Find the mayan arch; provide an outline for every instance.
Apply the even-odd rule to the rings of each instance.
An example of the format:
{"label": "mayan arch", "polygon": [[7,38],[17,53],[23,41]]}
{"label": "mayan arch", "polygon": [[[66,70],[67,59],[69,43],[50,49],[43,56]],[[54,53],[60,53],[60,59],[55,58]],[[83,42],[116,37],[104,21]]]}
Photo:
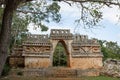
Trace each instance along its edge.
{"label": "mayan arch", "polygon": [[56,45],[60,42],[62,43],[66,51],[67,57],[67,67],[74,69],[82,69],[97,68],[101,68],[103,64],[102,65],[102,60],[103,54],[102,56],[100,45],[96,39],[88,39],[88,36],[86,35],[75,35],[71,33],[69,29],[51,29],[51,31],[50,35],[37,35],[31,34],[27,35],[27,37],[26,42],[25,40],[21,46],[19,46],[15,47],[12,54],[10,56],[9,62],[12,67],[18,67],[18,66],[23,64],[25,68],[46,68],[53,67],[53,54],[55,50]]}

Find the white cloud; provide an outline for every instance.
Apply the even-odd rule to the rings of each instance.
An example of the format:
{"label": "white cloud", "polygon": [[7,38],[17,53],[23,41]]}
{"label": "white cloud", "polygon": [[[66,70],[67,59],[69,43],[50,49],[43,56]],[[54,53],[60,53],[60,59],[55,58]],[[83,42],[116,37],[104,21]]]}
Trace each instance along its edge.
{"label": "white cloud", "polygon": [[59,4],[61,7],[61,11],[64,12],[68,12],[66,13],[73,12],[77,12],[78,10],[76,5],[74,5],[70,6],[69,4],[62,2],[59,3]]}
{"label": "white cloud", "polygon": [[[95,37],[101,39],[111,41],[109,40],[113,41],[117,41],[119,44],[120,46],[120,35],[119,30],[120,32],[120,26],[119,28],[117,24],[117,27],[115,24],[117,23],[118,19],[119,18],[115,16],[120,13],[120,11],[118,11],[116,7],[110,8],[105,7],[102,11],[103,11],[103,19],[104,23],[103,25],[107,26],[103,29],[104,28],[100,29],[95,29],[91,30],[94,32],[92,32],[89,30],[85,30],[82,28],[81,27],[76,29],[78,32],[78,33],[88,35],[90,37]],[[72,33],[73,32],[74,32],[75,25],[74,24],[74,20],[78,18],[79,18],[80,14],[80,13],[79,9],[75,6],[72,6],[72,7],[65,3],[58,3],[61,5],[61,9],[60,13],[62,14],[62,18],[61,22],[57,24],[52,22],[53,23],[47,24],[49,26],[49,30],[46,32],[41,32],[40,29],[34,30],[33,29],[33,25],[29,25],[31,26],[29,29],[30,32],[34,34],[49,34],[51,29],[70,29]]]}
{"label": "white cloud", "polygon": [[117,36],[120,40],[120,32]]}
{"label": "white cloud", "polygon": [[80,15],[80,9],[75,5],[73,4],[71,7],[69,4],[62,2],[59,3],[59,4],[61,7],[60,14],[61,12],[62,16],[65,16],[71,18],[78,18]]}
{"label": "white cloud", "polygon": [[[80,17],[80,10],[82,10],[75,5],[75,4],[71,6],[66,3],[62,2],[59,3],[59,4],[61,7],[60,13],[64,16],[71,18],[76,18]],[[118,21],[118,16],[116,15],[119,15],[120,11],[119,9],[118,11],[118,7],[114,6],[111,7],[113,8],[105,7],[101,10],[103,13],[103,20],[106,20],[114,24],[116,24]]]}
{"label": "white cloud", "polygon": [[119,16],[118,18],[118,16],[120,12],[117,7],[113,6],[112,8],[105,7],[102,11],[103,11],[103,19],[108,21],[114,24],[116,24],[118,21]]}

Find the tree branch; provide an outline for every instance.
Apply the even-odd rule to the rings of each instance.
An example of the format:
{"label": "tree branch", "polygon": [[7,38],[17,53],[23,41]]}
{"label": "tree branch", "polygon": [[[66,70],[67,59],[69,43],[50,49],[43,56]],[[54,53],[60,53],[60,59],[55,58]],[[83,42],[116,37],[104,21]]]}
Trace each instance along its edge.
{"label": "tree branch", "polygon": [[20,10],[18,9],[15,11],[20,12],[25,14],[29,13],[36,14],[41,14],[45,12],[36,12],[24,10]]}
{"label": "tree branch", "polygon": [[[0,0],[0,6],[7,3],[5,2],[8,0]],[[26,2],[33,1],[35,0],[21,0],[21,2]],[[12,1],[13,0],[11,0],[11,1]]]}
{"label": "tree branch", "polygon": [[3,4],[5,4],[5,0],[0,0],[0,6]]}
{"label": "tree branch", "polygon": [[104,4],[109,7],[111,5],[116,5],[120,7],[120,2],[118,1],[112,0],[114,1],[108,0],[61,0],[59,1],[65,1],[63,2],[67,1],[70,1],[82,3],[94,2],[95,3],[100,3]]}

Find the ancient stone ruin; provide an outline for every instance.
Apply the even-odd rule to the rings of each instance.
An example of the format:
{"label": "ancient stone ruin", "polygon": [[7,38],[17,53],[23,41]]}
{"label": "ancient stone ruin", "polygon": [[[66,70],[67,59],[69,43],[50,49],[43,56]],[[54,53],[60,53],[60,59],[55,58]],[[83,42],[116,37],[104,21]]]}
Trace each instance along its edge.
{"label": "ancient stone ruin", "polygon": [[112,77],[119,77],[120,79],[120,60],[119,60],[108,58],[108,59],[104,61],[104,65],[101,71],[101,75],[104,75]]}
{"label": "ancient stone ruin", "polygon": [[27,35],[27,37],[26,41],[23,42],[22,45],[18,46],[15,46],[15,47],[12,54],[11,54],[9,58],[9,62],[11,67],[23,67],[24,65],[24,68],[31,69],[31,68],[33,69],[46,68],[53,67],[53,54],[55,50],[56,45],[60,42],[62,43],[66,51],[67,57],[67,67],[71,68],[72,69],[81,69],[81,70],[93,68],[98,69],[102,67],[103,66],[102,62],[102,58],[103,56],[101,52],[100,45],[96,39],[88,39],[88,36],[86,35],[81,35],[75,34],[75,35],[71,33],[69,29],[52,29],[50,35],[35,35],[33,34]]}

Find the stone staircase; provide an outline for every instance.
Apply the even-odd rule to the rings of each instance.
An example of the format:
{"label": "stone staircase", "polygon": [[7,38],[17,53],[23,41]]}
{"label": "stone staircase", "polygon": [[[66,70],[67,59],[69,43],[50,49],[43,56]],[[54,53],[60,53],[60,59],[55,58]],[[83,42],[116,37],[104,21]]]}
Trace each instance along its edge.
{"label": "stone staircase", "polygon": [[74,77],[89,76],[99,76],[99,71],[96,69],[89,69],[85,70],[75,69],[60,67],[53,67],[51,68],[37,69],[28,69],[24,70],[24,75],[27,76],[33,76],[31,75],[35,76],[48,77],[63,77],[61,78],[65,77],[63,78],[72,77],[70,78]]}
{"label": "stone staircase", "polygon": [[74,77],[78,78],[76,77],[87,76],[99,76],[99,71],[95,69],[79,70],[81,69],[74,69],[63,67],[50,67],[52,68],[47,68],[33,69],[26,69],[16,70],[18,69],[11,71],[13,72],[9,74],[13,74],[12,73],[16,74],[20,72],[24,75],[22,76],[36,76],[53,78],[57,77],[55,78],[76,78]]}
{"label": "stone staircase", "polygon": [[76,77],[77,75],[77,74],[76,70],[68,68],[54,67],[56,68],[47,69],[46,72],[46,77]]}
{"label": "stone staircase", "polygon": [[77,75],[76,70],[68,68],[56,67],[52,67],[54,68],[40,69],[28,69],[24,70],[24,75],[27,76],[31,76],[29,75],[33,76],[31,75],[35,76],[33,75],[38,76],[44,77],[42,76],[47,77],[76,77]]}

